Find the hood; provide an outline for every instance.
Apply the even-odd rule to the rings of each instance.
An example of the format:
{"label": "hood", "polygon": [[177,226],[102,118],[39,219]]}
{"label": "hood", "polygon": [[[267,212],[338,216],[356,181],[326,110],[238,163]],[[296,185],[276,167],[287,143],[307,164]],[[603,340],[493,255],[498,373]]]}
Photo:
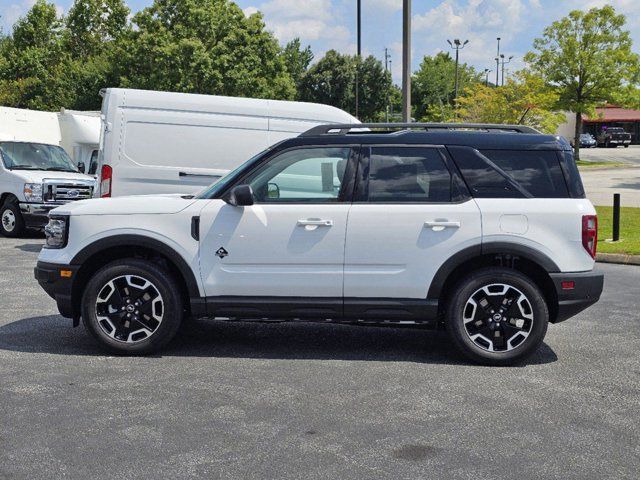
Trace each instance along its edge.
{"label": "hood", "polygon": [[51,213],[76,216],[83,215],[127,215],[172,214],[180,212],[198,200],[189,197],[185,198],[179,195],[147,195],[143,196],[130,196],[111,198],[100,198],[71,202],[54,209]]}
{"label": "hood", "polygon": [[81,180],[95,181],[94,177],[80,173],[70,172],[45,171],[37,170],[9,170],[8,172],[14,177],[21,180],[25,183],[42,183],[44,179]]}

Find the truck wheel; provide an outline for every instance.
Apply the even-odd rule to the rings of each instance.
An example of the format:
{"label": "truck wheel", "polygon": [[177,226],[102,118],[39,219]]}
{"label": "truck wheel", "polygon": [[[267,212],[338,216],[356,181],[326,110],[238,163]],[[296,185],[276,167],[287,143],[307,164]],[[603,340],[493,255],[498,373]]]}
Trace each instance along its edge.
{"label": "truck wheel", "polygon": [[448,303],[446,319],[448,332],[457,348],[470,359],[478,363],[493,365],[509,365],[522,360],[534,353],[542,343],[547,330],[549,314],[546,302],[538,287],[527,277],[518,271],[495,267],[476,271],[457,285]]}
{"label": "truck wheel", "polygon": [[629,144],[625,144],[624,147],[624,148],[628,148],[629,146]]}
{"label": "truck wheel", "polygon": [[7,200],[1,208],[0,211],[0,233],[7,237],[19,237],[24,231],[25,225],[19,206],[15,201]]}
{"label": "truck wheel", "polygon": [[128,258],[114,262],[102,268],[91,277],[83,293],[81,309],[84,324],[101,346],[114,353],[131,354],[146,354],[162,348],[174,337],[180,326],[183,313],[183,306],[179,287],[170,273],[156,264],[146,260]]}

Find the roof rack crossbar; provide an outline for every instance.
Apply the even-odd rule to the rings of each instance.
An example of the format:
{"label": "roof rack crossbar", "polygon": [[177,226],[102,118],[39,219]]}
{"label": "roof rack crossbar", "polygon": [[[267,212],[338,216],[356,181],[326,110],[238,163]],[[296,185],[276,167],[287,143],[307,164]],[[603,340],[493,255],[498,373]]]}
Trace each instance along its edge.
{"label": "roof rack crossbar", "polygon": [[314,127],[303,133],[299,136],[340,135],[348,134],[352,129],[374,129],[397,130],[409,129],[440,130],[475,130],[511,132],[527,134],[540,134],[541,132],[532,127],[521,125],[509,125],[473,123],[422,123],[414,122],[412,123],[372,123],[350,124],[333,124],[321,125]]}

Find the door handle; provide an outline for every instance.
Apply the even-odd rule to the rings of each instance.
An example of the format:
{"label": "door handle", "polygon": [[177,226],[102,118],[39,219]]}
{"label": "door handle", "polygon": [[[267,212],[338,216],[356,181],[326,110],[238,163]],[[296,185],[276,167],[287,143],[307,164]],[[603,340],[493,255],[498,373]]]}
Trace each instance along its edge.
{"label": "door handle", "polygon": [[333,226],[333,221],[331,220],[317,219],[300,219],[297,223],[298,226],[324,226],[329,227]]}
{"label": "door handle", "polygon": [[460,228],[461,225],[460,222],[454,221],[426,221],[424,224],[425,227],[431,228],[435,231],[441,231],[447,228]]}

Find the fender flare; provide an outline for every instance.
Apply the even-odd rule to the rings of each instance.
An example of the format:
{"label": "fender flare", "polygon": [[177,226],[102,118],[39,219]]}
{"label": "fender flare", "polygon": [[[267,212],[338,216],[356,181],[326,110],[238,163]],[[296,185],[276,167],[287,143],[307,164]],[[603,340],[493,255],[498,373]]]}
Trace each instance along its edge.
{"label": "fender flare", "polygon": [[175,265],[184,279],[190,297],[200,297],[200,292],[196,278],[191,268],[181,255],[171,247],[160,241],[152,238],[141,235],[129,234],[122,234],[108,237],[98,240],[85,247],[74,256],[70,262],[71,265],[82,265],[91,257],[101,252],[110,248],[127,246],[140,247],[155,251],[162,255]]}
{"label": "fender flare", "polygon": [[436,299],[440,298],[444,284],[454,270],[458,267],[471,259],[485,255],[496,254],[508,254],[528,260],[537,264],[548,273],[560,272],[560,270],[557,264],[546,255],[535,249],[524,245],[505,242],[488,242],[466,248],[456,253],[443,263],[436,273],[428,290],[427,299]]}

